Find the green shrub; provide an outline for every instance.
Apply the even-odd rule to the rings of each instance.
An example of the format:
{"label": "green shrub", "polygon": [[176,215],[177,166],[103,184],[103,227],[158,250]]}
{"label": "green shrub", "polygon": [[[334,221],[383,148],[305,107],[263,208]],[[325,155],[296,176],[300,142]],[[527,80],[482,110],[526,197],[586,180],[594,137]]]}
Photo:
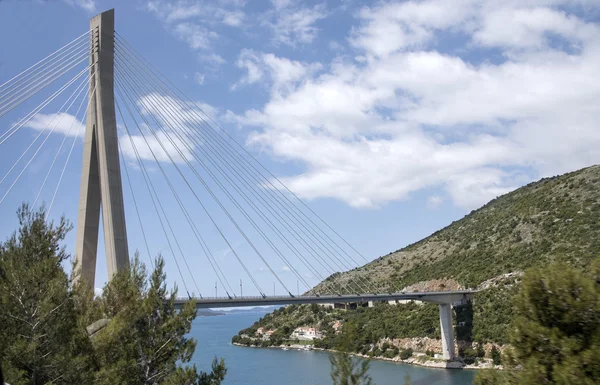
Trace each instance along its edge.
{"label": "green shrub", "polygon": [[480,340],[477,345],[476,354],[478,358],[483,358],[485,355],[484,345]]}
{"label": "green shrub", "polygon": [[491,356],[494,365],[501,365],[502,362],[501,357],[501,353],[499,349],[494,345],[491,350]]}
{"label": "green shrub", "polygon": [[405,360],[409,358],[413,355],[413,350],[410,348],[406,349],[403,349],[401,350],[399,355],[402,360]]}
{"label": "green shrub", "polygon": [[459,354],[463,359],[466,365],[467,364],[473,364],[478,356],[477,352],[475,349],[468,347],[470,348],[463,349],[459,349]]}

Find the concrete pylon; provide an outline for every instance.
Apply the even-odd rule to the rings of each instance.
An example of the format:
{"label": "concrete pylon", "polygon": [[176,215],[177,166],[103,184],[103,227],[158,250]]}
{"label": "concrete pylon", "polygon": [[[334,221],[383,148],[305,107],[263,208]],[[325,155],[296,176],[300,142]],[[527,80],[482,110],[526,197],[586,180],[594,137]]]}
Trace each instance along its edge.
{"label": "concrete pylon", "polygon": [[116,272],[128,267],[129,260],[118,147],[118,140],[115,111],[114,94],[114,10],[109,10],[98,15],[91,19],[90,81],[89,96],[90,103],[87,114],[77,229],[76,254],[81,279],[93,288],[95,279],[100,212],[102,207],[102,213],[106,260],[109,280]]}
{"label": "concrete pylon", "polygon": [[442,348],[443,358],[446,360],[453,360],[455,357],[455,349],[454,336],[452,314],[452,309],[451,304],[439,304],[439,308],[440,326],[441,332]]}

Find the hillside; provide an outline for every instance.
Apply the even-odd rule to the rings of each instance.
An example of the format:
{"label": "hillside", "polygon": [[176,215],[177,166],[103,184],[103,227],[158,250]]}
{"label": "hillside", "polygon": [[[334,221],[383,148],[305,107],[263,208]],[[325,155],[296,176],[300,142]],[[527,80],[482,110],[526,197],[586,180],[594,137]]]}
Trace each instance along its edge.
{"label": "hillside", "polygon": [[[488,344],[486,350],[490,353],[490,344],[501,345],[507,342],[508,329],[513,313],[512,296],[516,293],[522,272],[528,268],[559,261],[582,267],[588,267],[593,258],[600,256],[600,166],[594,166],[560,176],[542,179],[493,200],[484,206],[423,240],[391,253],[352,271],[334,274],[313,289],[315,293],[324,292],[328,286],[338,287],[345,282],[349,287],[358,275],[379,286],[382,291],[403,289],[409,291],[479,288],[472,305],[455,309],[456,335],[463,354],[475,341]],[[272,341],[259,341],[262,346],[280,343],[289,331],[299,326],[312,325],[325,331],[326,337],[318,343],[323,347],[336,348],[352,340],[352,350],[377,356],[394,354],[380,348],[390,343],[394,348],[439,351],[439,323],[436,306],[429,304],[419,306],[378,304],[375,308],[360,308],[356,311],[323,310],[308,306],[289,307],[264,317],[248,329],[242,330],[235,339],[249,345],[257,327],[275,330],[277,338]],[[342,323],[341,333],[331,333],[331,325],[335,320]],[[349,336],[350,329],[360,331]]]}
{"label": "hillside", "polygon": [[447,278],[448,282],[440,284],[442,289],[450,282],[454,281],[461,287],[473,289],[485,281],[501,275],[554,261],[564,261],[579,267],[587,266],[592,258],[600,253],[600,166],[593,166],[569,174],[540,180],[493,200],[484,206],[423,240],[391,253],[359,268],[330,277],[316,287],[313,292],[323,292],[326,286],[352,281],[357,275],[379,285],[382,290],[399,289],[425,281]]}

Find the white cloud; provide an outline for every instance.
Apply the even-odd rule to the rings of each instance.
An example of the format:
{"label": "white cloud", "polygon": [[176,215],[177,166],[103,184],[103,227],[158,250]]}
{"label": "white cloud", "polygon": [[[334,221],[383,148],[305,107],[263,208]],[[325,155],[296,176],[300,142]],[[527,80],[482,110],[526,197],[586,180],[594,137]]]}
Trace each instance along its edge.
{"label": "white cloud", "polygon": [[195,109],[196,107],[199,111],[201,116],[203,117],[207,116],[214,120],[218,120],[219,118],[219,109],[209,104],[201,102],[196,102],[194,106]]}
{"label": "white cloud", "polygon": [[257,82],[261,80],[264,76],[264,72],[259,59],[255,53],[251,50],[246,49],[241,52],[236,64],[237,67],[246,69],[247,74],[240,82],[243,84],[252,84]]}
{"label": "white cloud", "polygon": [[67,113],[62,113],[44,114],[40,113],[36,115],[28,122],[23,126],[40,131],[46,128],[46,132],[54,131],[52,132],[75,137],[78,131],[80,136],[85,132],[85,124],[72,115]]}
{"label": "white cloud", "polygon": [[62,0],[66,3],[72,6],[80,7],[89,13],[95,13],[97,12],[97,8],[94,0]]}
{"label": "white cloud", "polygon": [[282,266],[281,269],[281,271],[286,272],[287,272],[291,271],[289,267],[287,266]]}
{"label": "white cloud", "polygon": [[198,72],[197,71],[194,75],[194,81],[199,85],[203,85],[205,80],[205,75]]}
{"label": "white cloud", "polygon": [[154,155],[159,162],[171,163],[171,159],[177,163],[193,162],[195,158],[193,154],[197,149],[197,144],[201,141],[197,136],[197,131],[202,123],[202,119],[207,120],[207,116],[217,120],[219,115],[219,110],[208,104],[200,102],[193,103],[156,93],[142,96],[137,103],[142,113],[146,116],[152,116],[151,122],[157,121],[157,125],[153,125],[152,130],[144,124],[140,125],[143,135],[131,132],[134,145],[130,141],[128,135],[122,135],[119,140],[122,151],[128,159],[136,160],[134,144],[142,159],[154,161]]}
{"label": "white cloud", "polygon": [[310,64],[278,57],[271,53],[263,53],[248,49],[242,50],[236,63],[236,66],[246,70],[246,74],[234,87],[243,84],[252,84],[260,82],[266,85],[272,84],[273,90],[279,92],[288,91],[298,83],[302,81],[322,68],[321,63],[310,63]]}
{"label": "white cloud", "polygon": [[193,19],[198,19],[210,24],[221,23],[228,26],[237,27],[241,25],[245,18],[245,13],[243,12],[244,2],[232,1],[206,1],[179,0],[175,1],[149,1],[146,5],[146,9],[155,14],[168,23],[176,23]]}
{"label": "white cloud", "polygon": [[185,42],[191,49],[198,52],[197,58],[202,64],[202,77],[196,77],[196,82],[203,83],[206,78],[214,75],[226,61],[222,56],[217,53],[219,46],[218,42],[222,39],[221,33],[223,28],[242,28],[246,19],[246,15],[243,9],[245,5],[245,1],[227,0],[214,1],[210,0],[168,0],[166,1],[150,1],[146,3],[145,9],[156,16],[173,35],[178,39]]}
{"label": "white cloud", "polygon": [[[583,21],[562,11],[552,9],[545,7],[536,7],[532,8],[503,8],[492,10],[484,14],[481,28],[473,36],[474,40],[483,45],[521,48],[526,47],[534,47],[539,48],[549,45],[551,35],[559,36],[573,43],[583,40],[587,40],[597,36],[597,27]],[[505,27],[510,24],[510,28]]]}
{"label": "white cloud", "polygon": [[154,14],[165,23],[166,28],[173,32],[176,37],[184,41],[194,50],[208,50],[212,48],[214,41],[218,39],[219,35],[216,31],[219,26],[234,27],[241,27],[245,20],[246,16],[243,10],[244,3],[235,1],[205,1],[178,0],[174,1],[149,1],[146,5],[146,10]]}
{"label": "white cloud", "polygon": [[217,120],[219,113],[218,109],[206,103],[200,102],[193,103],[156,93],[152,93],[142,97],[138,102],[144,113],[153,115],[157,118],[165,130],[176,130],[196,125],[201,123],[201,119],[206,119],[206,115]]}
{"label": "white cloud", "polygon": [[436,195],[432,195],[434,196],[429,196],[427,199],[427,208],[432,209],[434,209],[440,206],[444,201],[445,200],[441,197]]}
{"label": "white cloud", "polygon": [[184,41],[193,49],[206,49],[210,47],[213,40],[217,38],[218,35],[214,32],[196,24],[187,22],[178,24],[173,29],[175,35],[180,39]]}
{"label": "white cloud", "polygon": [[237,10],[236,11],[226,12],[224,13],[223,18],[222,20],[223,24],[234,27],[238,27],[242,25],[244,21],[245,17],[245,13],[241,11]]}
{"label": "white cloud", "polygon": [[176,1],[172,2],[158,1],[149,1],[146,5],[147,10],[156,14],[165,20],[165,21],[170,23],[188,19],[202,15],[203,11],[202,8],[202,4],[189,1]]}
{"label": "white cloud", "polygon": [[221,56],[215,53],[199,53],[198,56],[198,60],[202,63],[203,71],[209,75],[213,75],[218,72],[221,66],[226,63],[226,60]]}
{"label": "white cloud", "polygon": [[350,41],[356,47],[364,50],[370,55],[385,56],[398,51],[421,49],[436,41],[438,31],[468,34],[472,36],[472,42],[478,45],[510,48],[539,47],[548,46],[552,36],[560,36],[576,46],[582,40],[593,39],[597,34],[597,27],[561,10],[550,8],[552,4],[573,6],[582,2],[563,0],[535,0],[527,2],[483,0],[431,0],[422,1],[391,2],[375,7],[364,7],[358,15],[362,25],[355,30]]}
{"label": "white cloud", "polygon": [[272,29],[274,42],[294,45],[298,43],[303,44],[311,43],[316,37],[319,30],[316,26],[317,22],[327,17],[327,12],[325,4],[318,4],[312,7],[304,7],[298,2],[287,0],[272,0],[273,7],[266,15],[266,19],[265,24]]}
{"label": "white cloud", "polygon": [[210,54],[203,54],[199,55],[199,60],[209,63],[218,67],[219,66],[225,63],[226,63],[225,59],[219,55],[214,53]]}
{"label": "white cloud", "polygon": [[163,132],[156,132],[156,138],[150,132],[146,132],[145,139],[140,135],[132,135],[131,139],[127,136],[120,136],[119,141],[121,150],[127,159],[137,159],[134,149],[137,149],[139,156],[142,160],[154,161],[155,157],[160,162],[170,163],[171,159],[176,163],[185,163],[185,160],[192,161],[193,157],[189,150],[184,142],[172,134],[166,134]]}
{"label": "white cloud", "polygon": [[[269,152],[277,158],[292,161],[304,168],[300,172],[283,178],[288,186],[304,198],[334,197],[356,207],[377,207],[391,201],[405,199],[418,190],[440,187],[455,204],[465,208],[473,208],[530,180],[571,170],[600,161],[599,99],[600,37],[599,26],[544,0],[536,0],[529,5],[519,2],[429,0],[390,3],[358,12],[359,26],[350,33],[349,40],[355,50],[355,58],[336,58],[322,71],[301,71],[293,60],[275,56],[266,61],[266,55],[248,50],[236,63],[248,72],[241,82],[251,84],[269,80],[271,98],[264,106],[229,118],[254,129],[247,142]],[[464,40],[453,52],[441,52],[436,45],[441,32],[457,34]],[[492,46],[501,54],[495,62],[484,60]],[[279,79],[275,68],[284,68]],[[505,32],[514,30],[517,40]],[[281,92],[282,84],[292,84]]]}
{"label": "white cloud", "polygon": [[351,42],[354,46],[365,50],[369,53],[378,56],[385,56],[402,49],[420,47],[434,39],[435,31],[443,29],[456,29],[469,18],[474,9],[468,6],[473,0],[435,0],[433,1],[422,1],[390,2],[373,8],[365,7],[358,14],[362,24],[352,35]]}

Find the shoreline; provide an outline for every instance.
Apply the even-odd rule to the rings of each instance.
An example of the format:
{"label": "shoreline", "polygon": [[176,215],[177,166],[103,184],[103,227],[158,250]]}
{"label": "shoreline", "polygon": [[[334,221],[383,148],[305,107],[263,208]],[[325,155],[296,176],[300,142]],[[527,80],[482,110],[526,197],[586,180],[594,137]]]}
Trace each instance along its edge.
{"label": "shoreline", "polygon": [[[482,370],[489,369],[502,370],[502,366],[495,366],[487,361],[485,363],[478,365],[467,365],[459,361],[448,361],[432,359],[424,354],[422,353],[417,353],[406,360],[403,360],[398,357],[393,358],[379,357],[372,357],[356,353],[344,353],[352,356],[369,359],[373,359],[395,363],[406,364],[437,369],[451,369],[455,370],[459,369],[470,370]],[[260,348],[283,349],[285,348],[297,350],[304,350],[305,345],[297,345],[291,344],[288,346],[284,345],[263,347],[252,345],[247,346],[247,345],[232,342],[232,345],[245,348]],[[316,348],[313,347],[312,350],[333,353],[342,353],[332,349]],[[423,357],[427,357],[426,361],[419,361]]]}

